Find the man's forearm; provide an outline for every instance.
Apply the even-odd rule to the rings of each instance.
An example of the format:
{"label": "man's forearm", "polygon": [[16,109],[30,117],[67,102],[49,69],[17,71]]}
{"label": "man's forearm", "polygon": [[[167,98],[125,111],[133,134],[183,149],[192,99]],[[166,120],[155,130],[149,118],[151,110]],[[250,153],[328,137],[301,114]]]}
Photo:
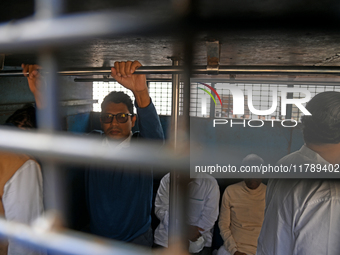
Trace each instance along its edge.
{"label": "man's forearm", "polygon": [[149,105],[144,108],[140,108],[138,104],[137,106],[138,124],[140,132],[140,135],[145,138],[155,139],[159,140],[163,140],[164,138],[163,130],[156,110],[150,99],[150,101]]}
{"label": "man's forearm", "polygon": [[148,90],[147,88],[145,91],[134,92],[135,99],[138,106],[138,107],[143,108],[147,107],[150,103],[151,101]]}

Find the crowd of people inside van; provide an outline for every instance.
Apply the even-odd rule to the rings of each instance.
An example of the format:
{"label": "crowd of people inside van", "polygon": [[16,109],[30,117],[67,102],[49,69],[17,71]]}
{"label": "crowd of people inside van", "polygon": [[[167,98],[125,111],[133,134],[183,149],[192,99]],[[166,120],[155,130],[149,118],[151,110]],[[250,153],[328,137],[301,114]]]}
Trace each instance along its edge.
{"label": "crowd of people inside van", "polygon": [[[340,249],[340,184],[337,180],[315,179],[272,179],[268,181],[267,186],[257,179],[249,179],[227,186],[220,200],[220,189],[216,180],[211,176],[203,174],[191,179],[188,183],[189,199],[186,224],[188,231],[187,251],[192,254],[243,255],[283,255],[338,254]],[[88,225],[83,227],[83,231],[103,237],[144,246],[167,249],[169,236],[170,173],[161,179],[154,202],[154,212],[159,221],[157,228],[151,229],[153,194],[153,180],[152,169],[147,170],[125,165],[110,167],[94,163],[87,166],[83,171],[84,197],[88,213]],[[103,100],[101,118],[102,132],[98,132],[98,136],[108,148],[114,146],[128,153],[131,146],[145,139],[158,141],[161,148],[164,138],[163,131],[156,111],[148,92],[145,75],[137,75],[133,72],[142,65],[137,61],[115,62],[110,75],[125,87],[132,91],[136,99],[134,104],[126,94],[119,92],[112,92]],[[280,160],[279,164],[289,165],[318,164],[324,166],[340,164],[340,93],[332,91],[321,93],[312,98],[306,107],[311,114],[302,117],[304,144],[301,149],[286,156]],[[44,213],[43,199],[43,180],[39,161],[28,155],[0,152],[0,212],[7,220],[30,224]],[[6,121],[6,125],[25,130],[36,127],[35,110],[44,107],[45,103],[40,92],[40,87],[44,86],[37,65],[23,65],[23,70],[27,77],[29,87],[36,99],[36,106],[27,106],[17,111]],[[21,244],[9,239],[8,244],[0,245],[0,254],[47,254],[47,251]],[[216,220],[223,241],[220,248],[213,250],[214,229]],[[243,159],[242,164],[255,165],[263,164],[263,159],[253,153]],[[138,123],[139,132],[132,133],[132,127]],[[133,104],[138,112],[134,113]],[[117,141],[116,146],[110,141]]]}

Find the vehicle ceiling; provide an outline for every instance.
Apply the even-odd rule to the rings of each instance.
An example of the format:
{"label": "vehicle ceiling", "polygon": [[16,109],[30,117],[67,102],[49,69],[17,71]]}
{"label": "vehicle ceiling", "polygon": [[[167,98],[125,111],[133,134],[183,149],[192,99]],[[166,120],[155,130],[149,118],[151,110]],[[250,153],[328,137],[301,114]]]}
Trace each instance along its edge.
{"label": "vehicle ceiling", "polygon": [[[183,14],[182,9],[177,6],[186,2],[179,0],[168,1],[152,0],[126,0],[122,1],[112,0],[71,0],[65,2],[64,13],[68,15],[81,12],[111,10],[118,11],[139,10],[148,15],[155,15],[155,23],[160,15],[174,14],[173,25],[169,24],[160,29],[138,34],[114,36],[103,38],[96,38],[62,48],[59,52],[61,66],[73,68],[110,66],[115,60],[140,60],[143,64],[148,66],[171,65],[171,60],[167,57],[184,55],[180,49],[182,35],[188,35],[193,38],[194,46],[194,54],[193,65],[207,65],[206,40],[217,40],[221,43],[220,64],[224,65],[277,66],[340,66],[340,32],[338,27],[340,18],[340,2],[332,0],[227,0],[193,0],[190,15]],[[34,14],[34,0],[16,0],[14,1],[0,1],[0,21],[3,25],[30,17]],[[24,50],[19,52],[10,52],[6,51],[5,66],[18,66],[22,63],[36,63],[36,53]]]}

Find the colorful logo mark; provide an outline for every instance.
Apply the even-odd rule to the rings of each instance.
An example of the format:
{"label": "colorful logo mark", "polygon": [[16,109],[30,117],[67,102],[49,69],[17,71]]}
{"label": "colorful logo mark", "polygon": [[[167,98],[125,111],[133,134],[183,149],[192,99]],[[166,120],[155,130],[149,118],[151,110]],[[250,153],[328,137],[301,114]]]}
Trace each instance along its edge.
{"label": "colorful logo mark", "polygon": [[[218,98],[221,105],[222,107],[222,102],[220,97],[216,90],[214,88],[207,84],[199,82],[201,83],[199,84],[201,84],[209,88],[210,90],[214,92],[214,93],[217,97]],[[203,88],[198,87],[198,89],[200,89],[206,92],[206,93],[210,95],[210,96],[213,100],[216,106],[216,104],[217,104],[215,99],[213,95],[207,90]]]}

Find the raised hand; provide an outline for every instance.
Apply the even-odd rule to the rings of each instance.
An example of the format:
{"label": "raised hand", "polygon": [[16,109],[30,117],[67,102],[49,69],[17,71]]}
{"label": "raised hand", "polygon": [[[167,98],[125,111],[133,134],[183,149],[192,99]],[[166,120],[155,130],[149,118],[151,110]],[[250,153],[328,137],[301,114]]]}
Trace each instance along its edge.
{"label": "raised hand", "polygon": [[21,66],[23,69],[23,73],[25,77],[27,77],[29,88],[35,97],[36,105],[38,108],[42,108],[43,104],[42,103],[41,86],[43,82],[42,76],[40,75],[39,70],[41,67],[37,65],[33,65],[23,64]]}
{"label": "raised hand", "polygon": [[111,76],[118,82],[126,88],[131,90],[133,92],[139,107],[144,108],[150,104],[150,99],[146,83],[146,75],[134,74],[135,70],[142,66],[140,62],[136,61],[132,62],[133,61],[127,61],[125,62],[115,62],[113,67],[111,69]]}

